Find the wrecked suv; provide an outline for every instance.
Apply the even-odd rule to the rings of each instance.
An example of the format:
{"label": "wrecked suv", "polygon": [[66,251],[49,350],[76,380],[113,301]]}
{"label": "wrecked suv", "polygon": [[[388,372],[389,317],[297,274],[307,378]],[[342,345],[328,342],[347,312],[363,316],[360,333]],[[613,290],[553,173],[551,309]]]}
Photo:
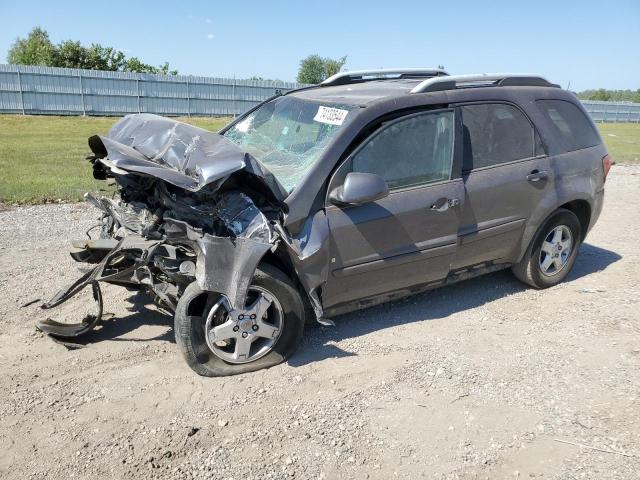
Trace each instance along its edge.
{"label": "wrecked suv", "polygon": [[100,223],[90,239],[73,242],[72,258],[92,265],[80,279],[42,306],[51,309],[84,290],[96,303],[96,312],[72,324],[48,319],[37,324],[42,331],[64,339],[85,334],[101,322],[102,308],[101,282],[149,292],[160,306],[175,313],[175,338],[189,366],[200,375],[223,376],[269,367],[288,359],[300,341],[306,321],[330,324],[330,317],[510,266],[518,279],[538,289],[562,282],[574,264],[581,243],[601,212],[605,179],[612,162],[597,131],[574,95],[540,77],[517,75],[448,76],[443,70],[410,69],[339,73],[317,86],[295,90],[265,101],[217,133],[149,114],[130,115],[117,122],[107,136],[90,137],[94,178],[114,180],[118,193],[112,198],[85,197],[102,213]]}

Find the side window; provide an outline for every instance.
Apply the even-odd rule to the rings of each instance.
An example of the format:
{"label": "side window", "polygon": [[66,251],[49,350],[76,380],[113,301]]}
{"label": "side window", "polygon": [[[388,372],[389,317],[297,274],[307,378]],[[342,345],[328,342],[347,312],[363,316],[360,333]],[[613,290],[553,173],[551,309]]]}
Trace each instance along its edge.
{"label": "side window", "polygon": [[590,147],[600,143],[599,137],[588,118],[585,115],[578,107],[570,102],[561,100],[537,100],[537,104],[554,128],[564,151],[568,152]]}
{"label": "side window", "polygon": [[380,129],[352,158],[351,171],[377,174],[384,178],[390,189],[395,189],[450,179],[453,155],[454,127],[454,111],[441,111],[421,114],[398,120]]}
{"label": "side window", "polygon": [[463,127],[463,172],[475,169],[532,157],[540,152],[541,147],[531,124],[521,111],[511,105],[503,104],[479,104],[462,106],[461,108]]}

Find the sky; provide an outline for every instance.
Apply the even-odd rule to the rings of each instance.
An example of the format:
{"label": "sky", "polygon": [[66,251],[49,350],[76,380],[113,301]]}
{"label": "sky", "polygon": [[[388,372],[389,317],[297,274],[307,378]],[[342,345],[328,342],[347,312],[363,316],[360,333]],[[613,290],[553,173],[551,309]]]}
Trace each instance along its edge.
{"label": "sky", "polygon": [[209,1],[184,0],[176,1],[72,1],[0,0],[0,63],[6,62],[6,53],[17,37],[24,37],[36,24],[46,29],[54,43],[69,39],[115,47],[148,63],[158,65],[167,61],[182,74],[244,78],[252,76],[289,81],[295,80],[300,60],[310,54],[336,58],[347,55],[346,69],[444,66],[451,74],[508,72],[541,74],[550,80],[576,91],[592,88],[640,89],[640,0],[611,0],[606,2],[590,0],[480,1],[451,0],[429,1],[355,1],[285,2],[277,0]]}

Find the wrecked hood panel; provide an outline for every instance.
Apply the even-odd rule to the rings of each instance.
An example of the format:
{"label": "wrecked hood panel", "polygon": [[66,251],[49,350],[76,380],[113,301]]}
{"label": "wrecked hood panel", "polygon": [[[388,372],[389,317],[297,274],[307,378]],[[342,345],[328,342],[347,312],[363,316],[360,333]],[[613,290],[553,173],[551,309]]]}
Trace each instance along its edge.
{"label": "wrecked hood panel", "polygon": [[197,127],[167,118],[149,114],[136,114],[126,116],[115,124],[106,136],[95,135],[89,139],[89,145],[98,160],[110,168],[156,177],[184,189],[195,192],[212,183],[225,180],[234,173],[242,171],[254,176],[269,189],[275,199],[282,201],[289,194],[268,169],[250,154],[223,136]]}

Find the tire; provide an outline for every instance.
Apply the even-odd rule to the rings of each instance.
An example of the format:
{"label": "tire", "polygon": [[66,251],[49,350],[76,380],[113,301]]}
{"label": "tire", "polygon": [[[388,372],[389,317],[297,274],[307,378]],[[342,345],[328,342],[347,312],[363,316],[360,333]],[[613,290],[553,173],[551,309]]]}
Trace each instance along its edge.
{"label": "tire", "polygon": [[[565,209],[558,209],[551,214],[536,234],[520,262],[512,266],[512,271],[517,278],[524,283],[538,289],[543,289],[556,285],[564,280],[571,270],[577,257],[582,237],[581,225],[579,220],[573,212]],[[558,245],[552,242],[546,243],[546,241],[554,238],[552,234],[556,234],[560,230],[563,239],[571,237],[571,248],[562,261],[565,250],[554,251],[561,266],[552,265],[545,273],[543,266],[549,251],[549,245]],[[550,259],[555,263],[556,258]],[[564,239],[561,243],[566,244]]]}
{"label": "tire", "polygon": [[[253,360],[243,359],[241,364],[226,358],[231,354],[207,340],[205,333],[207,323],[206,320],[213,308],[220,304],[222,295],[201,290],[196,282],[191,283],[185,290],[177,305],[174,320],[176,342],[190,368],[199,375],[211,377],[227,376],[245,373],[271,367],[285,361],[294,353],[300,342],[303,333],[305,320],[303,303],[298,291],[288,276],[278,269],[268,264],[262,264],[256,270],[250,288],[250,293],[263,292],[276,300],[270,305],[265,318],[270,319],[272,308],[276,308],[274,317],[279,317],[279,333],[267,352]],[[226,323],[239,318],[226,316]],[[254,342],[259,340],[257,334]],[[255,349],[252,343],[250,349]]]}

